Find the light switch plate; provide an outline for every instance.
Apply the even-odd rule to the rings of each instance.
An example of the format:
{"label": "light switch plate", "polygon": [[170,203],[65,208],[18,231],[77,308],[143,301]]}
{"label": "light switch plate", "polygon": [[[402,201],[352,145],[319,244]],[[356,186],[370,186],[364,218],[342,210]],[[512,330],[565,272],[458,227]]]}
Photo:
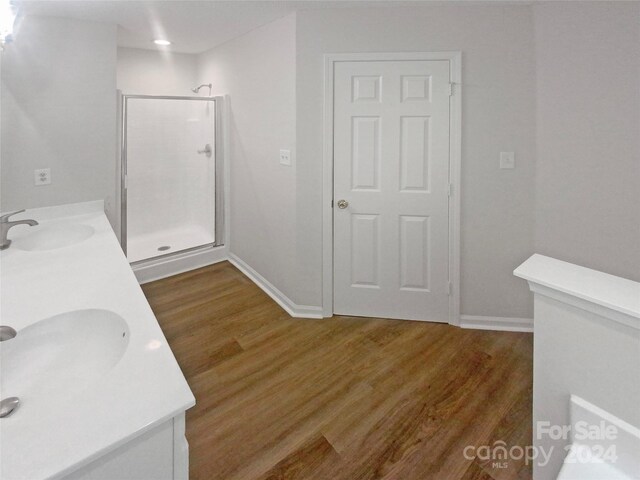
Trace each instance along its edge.
{"label": "light switch plate", "polygon": [[500,152],[500,169],[514,169],[515,167],[515,153],[513,152]]}
{"label": "light switch plate", "polygon": [[287,166],[291,166],[291,154],[290,150],[281,149],[280,152],[280,164],[283,165]]}
{"label": "light switch plate", "polygon": [[34,170],[34,184],[37,186],[47,185],[51,184],[51,171],[50,167],[45,169],[38,169]]}

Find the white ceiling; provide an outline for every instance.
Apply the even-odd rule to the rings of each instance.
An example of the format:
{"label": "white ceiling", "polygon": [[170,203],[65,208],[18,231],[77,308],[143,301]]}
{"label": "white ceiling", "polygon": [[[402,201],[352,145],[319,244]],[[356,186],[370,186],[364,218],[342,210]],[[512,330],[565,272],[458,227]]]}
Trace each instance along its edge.
{"label": "white ceiling", "polygon": [[166,38],[173,44],[162,49],[184,53],[199,53],[237,37],[299,9],[386,6],[410,6],[450,2],[407,1],[399,0],[332,0],[283,1],[277,0],[249,1],[241,0],[164,0],[150,1],[128,0],[20,0],[20,12],[29,15],[53,16],[119,24],[118,41],[119,46],[148,49],[160,49],[151,42],[156,38]]}
{"label": "white ceiling", "polygon": [[123,0],[115,1],[93,0],[74,1],[62,0],[29,0],[20,2],[20,12],[26,15],[38,15],[62,17],[118,24],[118,44],[121,46],[148,49],[159,49],[153,43],[154,38],[164,38],[171,41],[172,45],[163,49],[186,53],[199,53],[229,40],[290,13],[293,9],[287,2],[233,1],[145,1]]}

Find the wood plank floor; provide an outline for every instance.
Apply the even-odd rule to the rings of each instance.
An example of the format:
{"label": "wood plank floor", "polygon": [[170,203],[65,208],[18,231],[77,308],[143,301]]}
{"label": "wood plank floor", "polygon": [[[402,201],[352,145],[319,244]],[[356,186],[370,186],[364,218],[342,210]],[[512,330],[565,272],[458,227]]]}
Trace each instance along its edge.
{"label": "wood plank floor", "polygon": [[315,479],[338,480],[375,479],[399,480],[460,479],[531,479],[531,469],[522,461],[509,460],[507,468],[492,468],[491,462],[464,459],[463,450],[466,445],[490,445],[499,440],[524,447],[531,442],[532,334],[466,330],[442,324],[344,317],[321,320],[293,319],[232,265],[225,262],[142,286],[197,400],[197,405],[187,413],[187,436],[190,446],[191,480]]}

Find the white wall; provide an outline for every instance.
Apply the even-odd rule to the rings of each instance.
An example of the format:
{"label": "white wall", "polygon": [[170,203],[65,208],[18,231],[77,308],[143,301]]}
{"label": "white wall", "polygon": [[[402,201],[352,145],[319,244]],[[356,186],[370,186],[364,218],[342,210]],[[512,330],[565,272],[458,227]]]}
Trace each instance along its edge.
{"label": "white wall", "polygon": [[[532,317],[531,300],[526,284],[512,276],[512,270],[533,252],[535,128],[535,85],[532,11],[529,6],[483,6],[341,9],[299,11],[297,30],[297,114],[298,118],[297,243],[298,281],[292,298],[299,304],[321,305],[321,248],[323,54],[349,52],[421,51],[461,50],[463,55],[462,248],[461,313],[472,315]],[[499,151],[516,151],[516,170],[498,170]]]}
{"label": "white wall", "polygon": [[[230,100],[227,130],[229,135],[230,211],[231,252],[267,279],[277,288],[291,297],[296,288],[295,266],[296,236],[295,208],[296,200],[296,176],[295,43],[296,21],[293,14],[255,30],[199,56],[199,83],[213,83],[213,95],[228,94]],[[290,149],[294,166],[288,167],[279,164],[279,152],[281,148]]]}
{"label": "white wall", "polygon": [[[125,94],[168,95],[189,96],[194,94],[189,90],[197,86],[197,55],[119,47],[117,51],[117,87]],[[208,93],[208,88],[202,91]]]}
{"label": "white wall", "polygon": [[[322,144],[323,54],[346,52],[462,50],[463,55],[462,314],[531,317],[531,301],[525,285],[510,274],[533,250],[629,278],[640,277],[640,54],[640,4],[628,2],[590,3],[562,2],[527,5],[465,5],[404,8],[352,8],[304,10],[259,28],[199,56],[126,49],[117,50],[117,86],[127,93],[188,95],[194,85],[213,82],[215,94],[230,94],[231,219],[232,251],[301,306],[322,304]],[[27,17],[15,40],[2,55],[2,211],[109,197],[115,192],[115,140],[116,35],[115,26],[57,18]],[[52,186],[33,187],[33,169],[52,167]],[[516,170],[498,170],[498,152],[516,151]],[[294,167],[279,166],[278,149],[291,148]]]}
{"label": "white wall", "polygon": [[[116,25],[43,17],[25,17],[22,22],[13,42],[1,54],[2,69],[1,194],[1,210],[6,211],[101,199],[107,199],[107,212],[112,220],[115,188],[116,108]],[[34,169],[51,168],[52,184],[47,186],[34,187]]]}
{"label": "white wall", "polygon": [[535,6],[537,82],[538,155],[536,189],[536,252],[620,276],[640,280],[640,2],[583,3],[561,2]]}
{"label": "white wall", "polygon": [[[575,394],[637,427],[640,423],[640,387],[637,380],[640,376],[640,332],[636,329],[622,325],[590,312],[566,305],[559,301],[536,294],[536,334],[534,354],[534,421],[549,422],[553,425],[570,425],[569,410],[569,395]],[[566,441],[553,441],[547,436],[537,439],[534,432],[534,444],[548,452],[554,445],[554,454],[549,465],[542,466],[535,462],[534,467],[535,478],[541,480],[551,480],[556,478],[565,456],[563,448]]]}

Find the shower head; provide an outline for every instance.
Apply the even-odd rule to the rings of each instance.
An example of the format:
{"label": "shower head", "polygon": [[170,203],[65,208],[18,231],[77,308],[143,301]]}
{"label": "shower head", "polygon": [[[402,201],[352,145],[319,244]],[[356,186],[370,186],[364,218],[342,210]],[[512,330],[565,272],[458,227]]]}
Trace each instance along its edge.
{"label": "shower head", "polygon": [[204,87],[208,87],[209,89],[209,97],[211,94],[212,84],[210,83],[208,84],[203,84],[197,87],[192,89],[192,92],[197,93],[199,93],[199,90]]}

